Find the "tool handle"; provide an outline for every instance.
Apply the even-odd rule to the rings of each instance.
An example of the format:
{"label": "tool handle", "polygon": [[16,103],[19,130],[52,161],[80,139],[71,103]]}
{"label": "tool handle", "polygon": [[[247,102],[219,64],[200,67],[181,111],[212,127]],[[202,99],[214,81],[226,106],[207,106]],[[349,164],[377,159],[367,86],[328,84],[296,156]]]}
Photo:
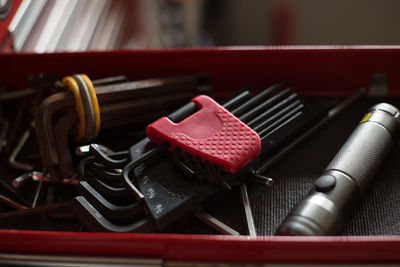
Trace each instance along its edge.
{"label": "tool handle", "polygon": [[361,121],[320,177],[317,179],[313,188],[310,192],[295,208],[285,220],[278,230],[277,234],[282,235],[333,235],[339,233],[344,223],[345,218],[350,214],[355,206],[359,201],[373,180],[375,175],[398,138],[400,133],[400,112],[393,106],[385,103],[381,103],[371,108]]}
{"label": "tool handle", "polygon": [[225,172],[235,173],[258,156],[261,150],[261,140],[258,134],[211,98],[205,95],[199,95],[191,100],[199,107],[199,110],[178,123],[174,123],[168,117],[162,117],[146,127],[146,136],[154,143],[159,144],[166,141],[171,145],[171,150],[178,148],[185,152],[223,167]]}

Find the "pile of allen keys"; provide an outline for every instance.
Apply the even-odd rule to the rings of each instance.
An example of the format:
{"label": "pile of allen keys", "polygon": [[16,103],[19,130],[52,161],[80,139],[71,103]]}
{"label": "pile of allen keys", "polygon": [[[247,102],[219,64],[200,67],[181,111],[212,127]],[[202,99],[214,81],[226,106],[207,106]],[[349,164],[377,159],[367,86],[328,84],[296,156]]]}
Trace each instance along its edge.
{"label": "pile of allen keys", "polygon": [[[326,114],[327,106],[316,111],[303,113],[304,106],[296,94],[288,88],[284,89],[283,84],[277,84],[253,96],[247,91],[243,91],[220,107],[210,98],[203,96],[196,97],[192,101],[168,116],[160,119],[147,127],[147,137],[131,147],[129,151],[124,151],[107,155],[96,145],[90,145],[91,156],[81,161],[80,166],[82,181],[79,186],[80,196],[75,198],[75,210],[77,215],[87,228],[92,231],[135,232],[149,232],[168,231],[184,216],[191,213],[224,233],[238,233],[200,210],[211,197],[242,183],[242,192],[246,197],[247,193],[243,183],[246,177],[267,185],[271,183],[270,179],[261,175],[257,172],[259,160],[263,160],[284,146],[290,140],[321,118],[322,114]],[[252,233],[251,219],[247,217],[248,233]],[[218,112],[226,113],[228,117],[221,117]],[[164,134],[169,135],[170,139],[160,137]],[[240,163],[236,164],[239,157]]]}
{"label": "pile of allen keys", "polygon": [[[51,181],[76,181],[78,194],[72,202],[59,203],[18,212],[0,214],[0,218],[5,218],[51,212],[59,208],[72,207],[74,215],[91,231],[132,232],[169,232],[182,217],[194,215],[224,233],[239,234],[202,210],[211,198],[236,186],[240,186],[244,205],[249,234],[255,235],[245,183],[246,178],[269,186],[272,180],[260,174],[260,166],[326,116],[331,105],[326,103],[307,108],[297,95],[280,83],[253,95],[248,90],[242,91],[220,106],[210,97],[200,95],[167,116],[156,121],[147,127],[147,137],[131,146],[127,151],[114,152],[103,145],[92,143],[101,129],[154,120],[177,104],[186,102],[196,94],[209,92],[203,77],[195,76],[172,77],[161,81],[156,79],[130,83],[123,77],[119,77],[91,82],[84,74],[63,78],[63,84],[71,90],[52,94],[42,102],[35,115],[35,130],[44,170],[40,179],[41,184],[47,171]],[[139,116],[138,112],[148,109],[150,104],[158,109],[148,117]],[[79,148],[77,155],[71,153],[72,144],[90,144]],[[70,136],[78,129],[74,142],[70,142]],[[134,101],[142,97],[144,101]],[[153,96],[163,94],[158,98]]]}
{"label": "pile of allen keys", "polygon": [[[69,178],[76,173],[69,147],[69,137],[74,129],[77,129],[76,142],[81,143],[88,143],[93,141],[97,136],[100,130],[126,125],[142,123],[159,117],[171,108],[193,97],[204,83],[201,77],[197,75],[173,77],[158,79],[152,79],[130,82],[123,76],[91,82],[87,75],[75,75],[71,77],[65,77],[62,84],[70,90],[51,95],[45,99],[37,109],[35,117],[35,129],[43,166],[48,170],[50,177]],[[161,94],[166,94],[162,99],[156,96]],[[77,112],[71,112],[74,108]]]}
{"label": "pile of allen keys", "polygon": [[[2,142],[7,141],[7,148],[11,147],[11,152],[2,154],[9,154],[8,165],[13,169],[26,172],[9,183],[1,178],[1,187],[27,207],[35,207],[42,187],[43,182],[77,185],[77,161],[83,152],[74,151],[76,146],[92,142],[99,132],[109,129],[119,129],[115,127],[140,125],[166,114],[199,93],[208,93],[211,89],[207,76],[203,75],[190,75],[148,79],[136,81],[130,81],[124,76],[118,76],[100,79],[91,81],[86,75],[76,75],[67,77],[62,80],[53,75],[41,75],[33,78],[31,84],[32,88],[23,89],[0,94],[0,100],[5,107],[12,110],[16,101],[21,101],[16,118],[9,128],[7,117],[2,118]],[[31,181],[40,181],[32,202],[27,199],[31,198],[20,194]],[[34,156],[36,152],[31,150],[27,143],[34,143],[38,145],[34,147],[40,152],[41,166],[27,159],[26,153]],[[19,135],[20,139],[13,148],[13,142]],[[157,95],[167,94],[166,98],[160,99]],[[9,206],[16,204],[6,199]],[[27,121],[28,127],[24,126],[23,121]],[[36,137],[34,141],[29,137],[33,135]]]}

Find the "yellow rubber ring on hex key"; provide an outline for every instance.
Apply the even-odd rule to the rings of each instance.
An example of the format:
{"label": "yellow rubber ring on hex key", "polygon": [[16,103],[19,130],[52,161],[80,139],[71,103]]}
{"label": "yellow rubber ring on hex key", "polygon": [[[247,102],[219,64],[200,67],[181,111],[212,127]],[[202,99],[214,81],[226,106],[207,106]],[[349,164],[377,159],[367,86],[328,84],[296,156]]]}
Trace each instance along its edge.
{"label": "yellow rubber ring on hex key", "polygon": [[80,74],[89,89],[90,96],[92,101],[93,108],[95,119],[95,131],[94,136],[95,138],[98,136],[100,129],[100,125],[101,121],[100,116],[100,111],[98,102],[96,92],[92,83],[88,76],[84,74]]}
{"label": "yellow rubber ring on hex key", "polygon": [[75,108],[79,118],[79,123],[77,129],[77,138],[76,136],[77,141],[82,141],[85,135],[85,130],[86,126],[84,108],[80,92],[79,93],[79,88],[75,80],[71,76],[67,76],[62,79],[62,84],[68,88],[73,93],[75,102]]}

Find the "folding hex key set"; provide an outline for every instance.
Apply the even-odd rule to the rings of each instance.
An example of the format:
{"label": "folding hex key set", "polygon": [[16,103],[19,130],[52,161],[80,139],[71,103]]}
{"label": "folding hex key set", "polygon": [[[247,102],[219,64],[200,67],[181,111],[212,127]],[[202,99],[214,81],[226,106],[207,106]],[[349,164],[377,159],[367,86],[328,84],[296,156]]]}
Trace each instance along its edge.
{"label": "folding hex key set", "polygon": [[[206,95],[199,95],[167,116],[159,119],[147,126],[146,131],[147,137],[138,142],[125,151],[113,152],[103,145],[91,143],[101,129],[149,119],[137,115],[138,111],[147,110],[150,104],[157,109],[150,119],[160,116],[157,112],[188,100],[196,93],[209,92],[204,77],[194,76],[175,77],[161,80],[149,80],[138,82],[129,82],[120,77],[91,82],[85,74],[63,78],[62,83],[69,91],[56,93],[45,99],[37,109],[35,117],[36,136],[44,169],[38,187],[36,198],[42,182],[46,179],[78,184],[77,188],[78,194],[73,201],[0,214],[0,218],[5,218],[51,212],[61,207],[71,206],[76,217],[91,231],[134,232],[169,232],[182,217],[194,215],[224,234],[240,234],[202,210],[213,197],[240,185],[246,220],[247,234],[256,235],[245,184],[247,178],[265,185],[271,184],[272,180],[261,175],[260,170],[273,161],[291,144],[295,143],[309,132],[341,110],[357,96],[340,106],[333,108],[331,103],[322,101],[306,106],[300,98],[282,83],[274,85],[253,95],[246,89],[221,105]],[[86,145],[78,148],[78,156],[87,156],[80,159],[77,165],[72,158],[70,136],[76,129],[75,142]],[[153,97],[162,92],[163,98]]]}
{"label": "folding hex key set", "polygon": [[192,213],[224,234],[238,234],[236,231],[201,210],[212,197],[240,184],[246,216],[248,234],[256,235],[248,203],[246,188],[243,183],[245,179],[250,177],[267,185],[272,181],[257,172],[259,163],[270,157],[305,130],[309,128],[326,115],[330,106],[325,103],[303,112],[303,105],[296,94],[292,93],[289,88],[284,89],[282,84],[277,84],[252,97],[249,91],[242,92],[221,106],[207,96],[197,96],[192,101],[169,115],[158,120],[148,126],[146,131],[147,137],[133,146],[129,150],[114,154],[118,159],[101,151],[98,145],[90,145],[91,156],[80,161],[80,175],[82,180],[78,189],[81,195],[75,198],[75,210],[77,215],[87,228],[94,231],[133,232],[142,232],[169,231],[183,216]]}

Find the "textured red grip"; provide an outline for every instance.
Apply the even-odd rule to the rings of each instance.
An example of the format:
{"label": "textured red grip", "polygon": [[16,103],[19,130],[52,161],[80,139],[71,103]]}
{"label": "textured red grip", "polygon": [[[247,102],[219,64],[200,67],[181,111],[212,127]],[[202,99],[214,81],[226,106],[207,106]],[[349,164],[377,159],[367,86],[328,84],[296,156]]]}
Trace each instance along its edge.
{"label": "textured red grip", "polygon": [[178,123],[174,123],[166,117],[163,117],[151,124],[146,129],[147,137],[153,142],[157,144],[167,141],[171,144],[172,149],[178,147],[183,150],[210,162],[224,167],[224,170],[230,173],[235,173],[245,165],[257,157],[261,150],[261,140],[257,133],[255,132],[208,96],[201,95],[191,99],[198,106],[199,110]]}

